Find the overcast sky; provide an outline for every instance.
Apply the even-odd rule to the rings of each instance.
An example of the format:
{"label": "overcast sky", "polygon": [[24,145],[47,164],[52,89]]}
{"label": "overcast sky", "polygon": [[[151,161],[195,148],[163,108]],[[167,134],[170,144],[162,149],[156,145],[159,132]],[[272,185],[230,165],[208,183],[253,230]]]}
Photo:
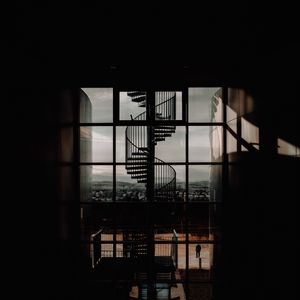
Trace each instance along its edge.
{"label": "overcast sky", "polygon": [[[171,137],[167,137],[165,141],[157,143],[155,156],[167,162],[185,162],[185,126],[177,126],[176,131]],[[92,107],[92,122],[112,122],[112,89],[108,88],[83,88],[84,92],[87,94],[91,101]],[[191,121],[205,122],[210,120],[210,100],[212,96],[219,88],[193,88],[189,90],[189,115]],[[191,162],[197,162],[211,161],[210,143],[209,136],[209,127],[203,127],[191,126],[189,129],[189,157]],[[108,126],[92,127],[92,162],[112,162],[113,157],[112,154],[113,149],[112,144],[112,127]],[[134,117],[145,110],[145,108],[139,108],[137,104],[128,100],[127,93],[121,93],[120,101],[121,105],[120,110],[120,115],[129,120],[131,112]],[[125,162],[125,131],[126,127],[117,127],[116,146],[116,157],[118,162]],[[190,176],[191,181],[199,177],[199,180],[208,180],[209,168],[205,166],[197,167],[190,166]],[[99,178],[111,178],[112,170],[111,166],[93,166],[93,173]],[[120,181],[125,181],[126,178],[130,178],[122,167],[117,170]],[[184,168],[180,169],[178,165],[178,181],[184,180]]]}

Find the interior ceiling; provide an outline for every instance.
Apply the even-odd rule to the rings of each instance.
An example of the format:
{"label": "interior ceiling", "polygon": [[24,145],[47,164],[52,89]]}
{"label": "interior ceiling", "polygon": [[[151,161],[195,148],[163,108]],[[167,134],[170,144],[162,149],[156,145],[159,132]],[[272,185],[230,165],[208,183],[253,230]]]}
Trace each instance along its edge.
{"label": "interior ceiling", "polygon": [[[60,10],[54,9],[35,10],[21,9],[16,22],[17,33],[13,49],[10,54],[18,69],[14,74],[15,78],[20,84],[36,82],[40,84],[59,83],[65,85],[105,85],[113,83],[161,84],[168,83],[196,82],[211,85],[246,85],[257,84],[263,81],[286,80],[296,62],[297,52],[294,31],[296,19],[291,14],[286,22],[279,22],[285,14],[284,7],[280,6],[276,11],[273,5],[271,15],[270,8],[254,7],[247,3],[242,5],[237,1],[224,1],[220,3],[209,1],[209,3],[193,6],[172,4],[172,6],[131,6],[117,7],[104,5],[92,8]],[[290,13],[291,9],[285,13]]]}

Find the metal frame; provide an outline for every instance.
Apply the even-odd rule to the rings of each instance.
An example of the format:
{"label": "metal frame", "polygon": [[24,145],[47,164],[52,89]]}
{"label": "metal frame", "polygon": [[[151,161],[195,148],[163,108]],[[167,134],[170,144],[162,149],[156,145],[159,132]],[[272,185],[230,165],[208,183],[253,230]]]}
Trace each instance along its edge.
{"label": "metal frame", "polygon": [[[131,88],[117,88],[113,87],[113,122],[95,123],[80,123],[79,116],[79,101],[77,100],[77,107],[74,113],[74,123],[64,124],[73,126],[74,132],[74,154],[75,160],[74,169],[77,179],[77,203],[88,205],[103,205],[115,207],[116,210],[119,204],[123,205],[127,202],[116,202],[116,166],[125,165],[125,162],[116,162],[116,137],[117,127],[122,126],[135,125],[139,126],[146,125],[150,127],[154,125],[172,125],[185,127],[185,162],[167,162],[172,165],[180,165],[185,166],[185,191],[187,196],[184,204],[187,209],[192,205],[218,205],[223,206],[223,202],[189,202],[189,165],[207,165],[212,166],[217,165],[222,166],[222,178],[223,200],[226,204],[227,198],[226,190],[228,178],[228,161],[226,153],[226,136],[228,127],[226,123],[227,88],[222,88],[223,92],[223,122],[188,122],[189,105],[188,96],[188,87],[184,86],[180,89],[164,89],[164,91],[169,90],[182,91],[182,120],[170,121],[163,121],[155,120],[148,115],[148,120],[135,122],[128,120],[119,120],[120,106],[119,98],[120,92],[134,90]],[[113,198],[111,203],[87,203],[80,200],[80,167],[90,165],[109,165],[113,167]],[[221,126],[223,129],[223,160],[220,162],[189,162],[189,126]],[[80,162],[80,127],[82,126],[112,126],[113,130],[112,140],[113,146],[113,162]],[[171,280],[170,283],[183,283],[188,286],[191,283],[203,284],[207,283],[211,284],[214,280],[190,280],[189,275],[189,245],[194,244],[220,244],[222,241],[214,240],[209,240],[193,241],[189,240],[189,217],[186,208],[184,229],[185,233],[185,240],[180,240],[176,243],[186,245],[185,276],[185,280]],[[104,244],[113,244],[113,257],[116,257],[116,251],[117,244],[125,244],[127,241],[117,241],[117,237],[118,221],[113,213],[113,239],[110,241],[103,241]],[[143,205],[152,207],[159,206],[159,203],[127,203],[129,205]],[[155,241],[154,239],[153,244],[170,244],[170,241]],[[162,89],[146,89],[152,93],[155,91],[163,91]],[[186,292],[186,299],[189,300],[189,290],[187,287]],[[81,243],[86,243],[90,241],[81,241]],[[78,209],[78,204],[75,208]]]}

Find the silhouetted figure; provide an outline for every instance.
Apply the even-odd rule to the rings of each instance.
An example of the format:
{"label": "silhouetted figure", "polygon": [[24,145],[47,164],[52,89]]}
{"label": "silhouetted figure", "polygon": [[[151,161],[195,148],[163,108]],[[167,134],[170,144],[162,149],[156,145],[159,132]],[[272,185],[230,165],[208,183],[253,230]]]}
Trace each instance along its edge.
{"label": "silhouetted figure", "polygon": [[200,255],[201,249],[201,245],[199,244],[197,244],[195,251],[196,249],[196,258],[199,258],[199,269],[203,268],[202,267],[202,263]]}
{"label": "silhouetted figure", "polygon": [[200,258],[201,246],[199,243],[197,246],[196,244],[196,250],[195,248],[196,252],[196,258]]}

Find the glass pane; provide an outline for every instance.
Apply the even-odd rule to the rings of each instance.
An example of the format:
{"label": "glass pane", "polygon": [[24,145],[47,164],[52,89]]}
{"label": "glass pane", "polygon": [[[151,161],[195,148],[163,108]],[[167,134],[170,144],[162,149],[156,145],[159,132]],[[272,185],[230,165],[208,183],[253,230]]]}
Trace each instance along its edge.
{"label": "glass pane", "polygon": [[147,177],[145,169],[139,167],[135,165],[135,166],[132,165],[127,167],[127,169],[123,166],[116,166],[116,201],[142,202],[146,201],[146,183]]}
{"label": "glass pane", "polygon": [[175,128],[172,126],[163,126],[164,128],[158,126],[155,128],[156,134],[155,132],[156,138],[155,157],[165,162],[185,162],[185,126],[176,126]]}
{"label": "glass pane", "polygon": [[211,269],[212,263],[211,259],[213,258],[212,253],[213,255],[213,244],[202,243],[191,243],[193,244],[189,244],[189,269],[190,273],[193,278],[193,280],[199,280],[210,279],[211,277]]}
{"label": "glass pane", "polygon": [[228,131],[227,132],[227,154],[232,153],[236,153],[237,151],[237,141],[235,137]]}
{"label": "glass pane", "polygon": [[156,111],[155,118],[157,120],[182,120],[182,93],[173,91],[174,92],[166,91],[155,92],[155,113]]}
{"label": "glass pane", "polygon": [[185,166],[164,164],[156,164],[154,167],[154,184],[155,182],[154,188],[155,200],[159,202],[165,201],[169,202],[178,201],[184,201],[185,197]]}
{"label": "glass pane", "polygon": [[202,162],[221,161],[222,159],[223,141],[222,126],[189,126],[189,162]]}
{"label": "glass pane", "polygon": [[93,170],[92,172],[93,167],[91,166],[81,166],[80,169],[80,183],[81,201],[85,202],[92,201],[92,197],[93,174],[92,176]]}
{"label": "glass pane", "polygon": [[222,101],[222,89],[218,87],[214,87],[210,88],[189,88],[189,122],[220,122],[223,120],[222,117],[223,106]]}
{"label": "glass pane", "polygon": [[185,201],[186,195],[185,196],[186,180],[186,168],[185,166],[177,165],[172,165],[176,173],[176,201]]}
{"label": "glass pane", "polygon": [[112,127],[108,126],[97,127],[93,127],[87,126],[89,127],[80,127],[80,162],[112,162],[113,158],[113,132]]}
{"label": "glass pane", "polygon": [[176,238],[177,241],[185,241],[186,238],[185,229],[183,222],[180,224],[168,224],[161,226],[161,224],[156,224],[155,227],[155,240],[158,241],[165,241],[172,240],[172,238]]}
{"label": "glass pane", "polygon": [[[135,162],[140,160],[141,156],[147,152],[148,145],[147,132],[147,126],[122,126],[116,128],[116,158],[117,162],[126,162],[126,154],[129,162]],[[142,155],[137,155],[139,153]]]}
{"label": "glass pane", "polygon": [[237,133],[237,113],[234,111],[228,106],[226,106],[227,118],[227,123],[230,128],[236,133]]}
{"label": "glass pane", "polygon": [[259,149],[259,128],[242,117],[241,120],[241,124],[242,138],[247,142],[257,149]]}
{"label": "glass pane", "polygon": [[145,120],[146,118],[146,101],[147,95],[146,97],[146,92],[140,91],[132,91],[128,92],[120,92],[120,120]]}
{"label": "glass pane", "polygon": [[189,165],[189,201],[193,202],[194,201],[222,201],[222,167],[218,165],[211,165],[213,166],[205,165]]}
{"label": "glass pane", "polygon": [[116,161],[119,162],[125,162],[125,155],[126,157],[125,148],[125,142],[126,144],[125,135],[125,131],[127,127],[125,126],[118,126],[120,127],[116,127]]}
{"label": "glass pane", "polygon": [[113,88],[81,88],[82,91],[80,99],[80,122],[113,122]]}
{"label": "glass pane", "polygon": [[80,169],[81,201],[96,202],[112,202],[113,184],[113,167],[104,165],[98,165],[96,166],[81,166]]}
{"label": "glass pane", "polygon": [[212,160],[213,162],[217,162],[222,160],[223,148],[223,128],[220,126],[213,126],[209,129],[211,129],[210,134],[211,150]]}

